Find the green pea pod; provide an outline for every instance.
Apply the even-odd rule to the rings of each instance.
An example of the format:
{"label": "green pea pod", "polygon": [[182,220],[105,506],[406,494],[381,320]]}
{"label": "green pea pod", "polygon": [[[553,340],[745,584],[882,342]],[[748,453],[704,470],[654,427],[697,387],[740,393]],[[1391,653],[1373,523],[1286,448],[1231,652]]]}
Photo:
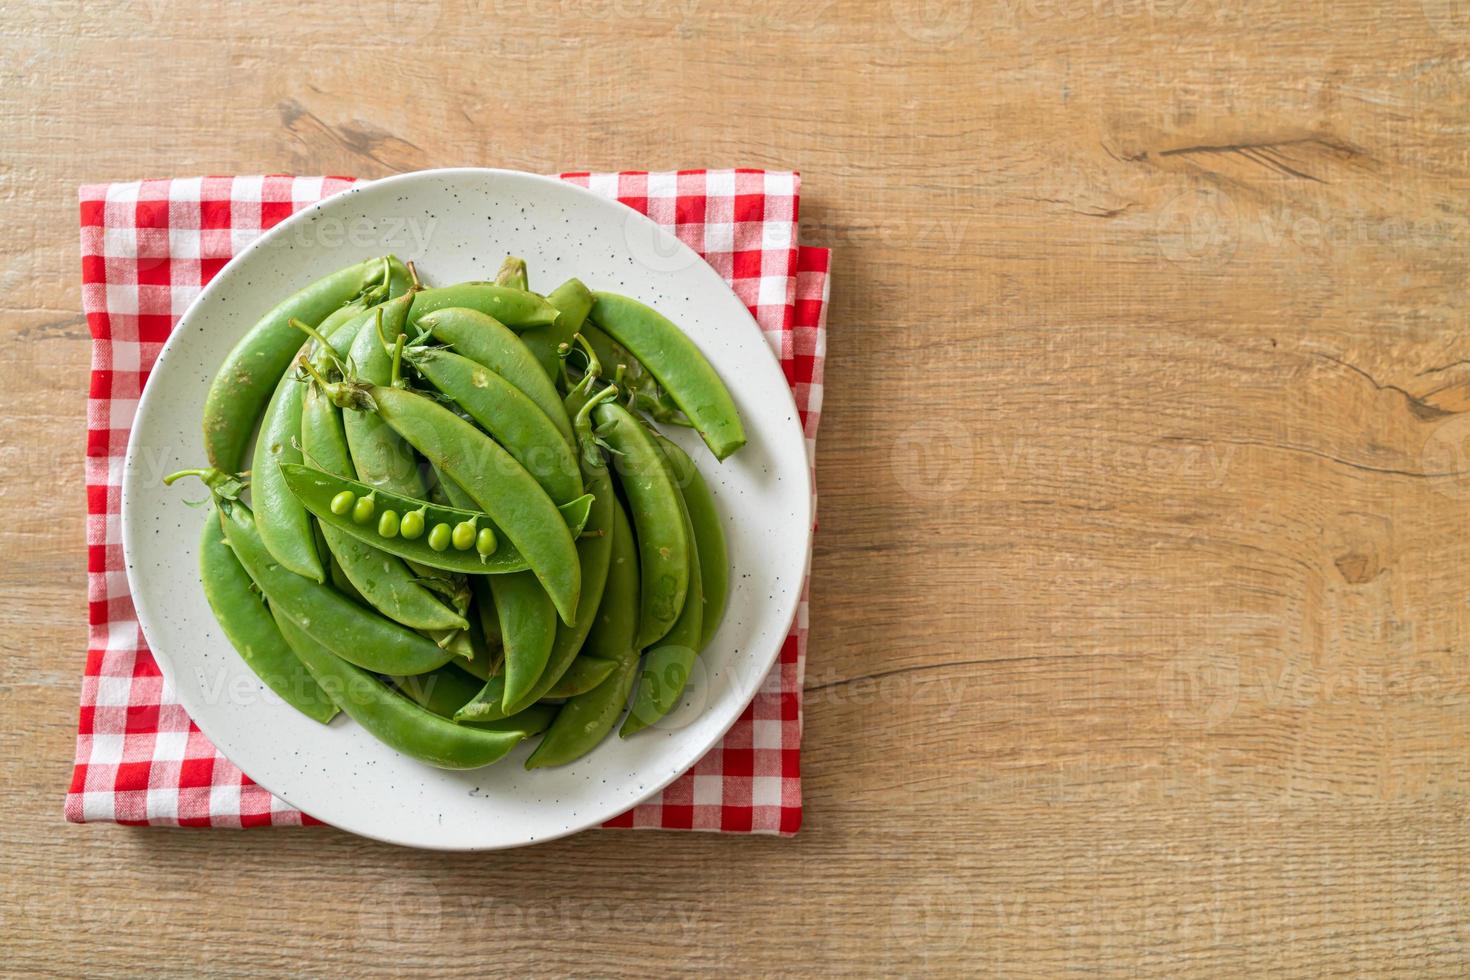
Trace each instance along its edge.
{"label": "green pea pod", "polygon": [[[429,568],[466,574],[502,574],[523,571],[529,567],[526,559],[484,511],[447,507],[381,490],[358,481],[337,477],[305,465],[287,465],[281,469],[291,490],[311,514],[324,525],[336,528],[388,553]],[[483,557],[476,548],[435,550],[428,542],[428,530],[443,523],[451,528],[472,521],[478,528],[490,528],[496,539],[495,549]],[[555,509],[573,539],[583,533],[593,502],[592,495],[586,494]],[[338,514],[332,510],[332,501],[344,493],[351,494],[353,501],[372,496],[375,515],[363,523],[356,522],[350,513]],[[420,513],[425,530],[416,537],[405,537],[401,520],[410,513]],[[381,514],[391,509],[400,519],[400,530],[392,538],[382,535]]]}
{"label": "green pea pod", "polygon": [[682,493],[691,524],[699,564],[703,604],[701,632],[699,647],[701,651],[708,645],[723,619],[728,597],[729,581],[729,560],[723,529],[713,495],[692,459],[676,444],[655,432],[655,438],[669,461],[676,482]]}
{"label": "green pea pod", "polygon": [[581,495],[583,490],[575,454],[550,418],[522,392],[499,374],[465,357],[447,350],[428,348],[412,348],[405,353],[409,360],[432,385],[455,402],[502,446],[534,477],[554,503],[562,504]]}
{"label": "green pea pod", "polygon": [[506,286],[524,291],[529,289],[527,264],[523,259],[513,256],[507,256],[497,274],[495,281],[497,285]]}
{"label": "green pea pod", "polygon": [[593,659],[614,664],[613,672],[597,687],[571,698],[561,709],[544,738],[526,762],[527,769],[568,764],[592,751],[611,731],[626,706],[638,674],[639,650],[635,645],[639,612],[639,587],[638,556],[632,528],[622,504],[615,505],[612,547],[607,581],[593,630],[576,662]]}
{"label": "green pea pod", "polygon": [[251,469],[251,500],[261,538],[276,561],[292,572],[320,582],[325,581],[325,572],[315,546],[310,518],[305,509],[287,487],[280,468],[282,464],[301,463],[300,440],[304,385],[289,368],[280,379],[267,407],[257,438]]}
{"label": "green pea pod", "polygon": [[574,443],[571,425],[553,381],[549,379],[536,359],[515,334],[498,321],[475,310],[448,308],[424,316],[417,324],[418,328],[429,330],[434,339],[453,347],[456,352],[502,376],[535,403],[555,425],[569,447]]}
{"label": "green pea pod", "polygon": [[[330,523],[321,523],[322,532],[337,564],[363,598],[390,619],[415,629],[432,630],[466,629],[469,623],[424,586],[400,558],[386,552]],[[311,465],[332,475],[345,478],[351,477],[351,466],[340,411],[314,383],[306,394],[302,414],[302,449]]]}
{"label": "green pea pod", "polygon": [[557,309],[546,299],[527,291],[487,282],[464,282],[456,285],[422,290],[415,297],[408,319],[409,326],[416,325],[420,317],[436,310],[448,308],[469,308],[493,317],[509,328],[517,330],[552,324],[557,316]]}
{"label": "green pea pod", "polygon": [[573,277],[547,296],[547,300],[559,312],[552,325],[524,331],[520,338],[549,378],[555,381],[560,372],[558,350],[561,344],[570,344],[574,335],[585,321],[592,306],[592,294],[583,283]]}
{"label": "green pea pod", "polygon": [[423,395],[396,388],[376,386],[357,392],[353,404],[375,412],[420,453],[459,484],[519,551],[551,597],[564,622],[574,622],[582,583],[577,548],[557,508],[531,475],[502,448],[467,421]]}
{"label": "green pea pod", "polygon": [[546,592],[531,572],[493,576],[489,582],[504,651],[505,685],[503,696],[505,706],[520,702],[540,678],[546,666],[557,630],[557,611]]}
{"label": "green pea pod", "polygon": [[206,397],[203,424],[205,446],[211,465],[224,473],[240,470],[251,433],[280,378],[303,342],[289,321],[296,318],[313,326],[382,280],[383,259],[373,259],[344,268],[295,293],[265,314],[239,341],[224,360]]}
{"label": "green pea pod", "polygon": [[251,579],[226,543],[219,514],[212,512],[206,521],[200,544],[200,572],[205,595],[226,637],[247,665],[270,689],[303,714],[319,722],[328,723],[339,710],[308,672],[282,636],[266,606],[255,591]]}
{"label": "green pea pod", "polygon": [[604,399],[616,396],[616,388],[607,388],[593,397],[575,417],[574,428],[577,433],[583,479],[594,498],[586,532],[577,544],[582,587],[575,618],[558,626],[546,666],[537,682],[525,696],[515,703],[505,704],[502,683],[496,691],[498,678],[492,678],[477,699],[456,715],[456,720],[492,719],[516,714],[542,698],[561,679],[584,644],[596,615],[606,581],[610,559],[615,503],[609,476],[600,452],[593,443],[590,414]]}
{"label": "green pea pod", "polygon": [[[343,419],[352,462],[358,478],[372,486],[408,497],[425,497],[426,489],[416,455],[408,444],[376,414],[369,412],[349,412]],[[406,329],[406,319],[415,294],[407,294],[382,306],[382,338],[375,318],[363,325],[356,335],[348,354],[354,378],[364,384],[389,385],[392,372],[392,356],[383,348],[383,339],[391,342]]]}
{"label": "green pea pod", "polygon": [[384,685],[369,673],[340,658],[287,617],[277,614],[277,622],[284,636],[311,673],[340,707],[372,736],[397,751],[435,767],[453,770],[475,769],[497,762],[530,734],[524,730],[490,731],[459,725],[437,715]]}
{"label": "green pea pod", "polygon": [[[701,647],[703,610],[701,561],[696,553],[691,561],[688,595],[678,618],[665,636],[652,649],[647,649],[633,704],[620,730],[620,736],[626,738],[659,721],[676,707],[682,695]],[[689,511],[681,495],[680,512],[692,542],[695,536]],[[665,458],[665,463],[673,479],[673,466]]]}
{"label": "green pea pod", "polygon": [[421,674],[447,663],[452,655],[418,634],[367,609],[328,586],[319,584],[286,570],[275,562],[261,541],[249,510],[239,503],[230,505],[224,527],[227,541],[278,617],[284,615],[338,654],[365,669],[388,674]]}
{"label": "green pea pod", "polygon": [[674,324],[652,309],[630,298],[602,292],[595,292],[591,317],[606,332],[634,354],[685,414],[717,459],[723,460],[745,444],[746,436],[733,400],[721,379],[693,342]]}
{"label": "green pea pod", "polygon": [[642,605],[637,645],[641,650],[650,647],[670,630],[685,604],[693,561],[693,542],[682,514],[683,502],[663,454],[650,432],[629,411],[614,403],[605,403],[596,408],[597,432],[614,450],[614,469],[626,497],[639,544],[642,590]]}
{"label": "green pea pod", "polygon": [[579,654],[573,661],[561,678],[544,696],[548,699],[570,699],[585,693],[597,687],[617,668],[618,664],[611,660]]}

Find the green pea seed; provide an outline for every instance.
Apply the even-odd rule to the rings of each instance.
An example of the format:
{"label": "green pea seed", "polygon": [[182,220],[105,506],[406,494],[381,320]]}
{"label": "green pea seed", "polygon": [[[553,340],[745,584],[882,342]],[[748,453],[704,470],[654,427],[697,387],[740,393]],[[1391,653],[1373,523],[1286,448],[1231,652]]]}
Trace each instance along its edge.
{"label": "green pea seed", "polygon": [[475,525],[471,520],[459,524],[454,527],[451,538],[454,549],[463,551],[469,549],[475,544],[476,532]]}
{"label": "green pea seed", "polygon": [[375,502],[371,495],[357,499],[353,507],[351,516],[353,521],[358,524],[365,524],[371,519],[375,511]]}
{"label": "green pea seed", "polygon": [[400,518],[394,510],[386,510],[379,516],[378,529],[378,534],[385,538],[392,538],[398,535],[400,528]]}
{"label": "green pea seed", "polygon": [[399,530],[403,538],[410,540],[418,539],[424,532],[425,527],[424,510],[409,512],[403,515],[400,523]]}
{"label": "green pea seed", "polygon": [[483,556],[487,556],[491,554],[495,551],[497,544],[496,538],[494,533],[490,528],[486,527],[479,530],[475,540],[475,546],[477,553]]}
{"label": "green pea seed", "polygon": [[343,516],[351,511],[356,500],[356,496],[352,491],[344,490],[334,496],[330,502],[329,507],[333,515]]}
{"label": "green pea seed", "polygon": [[428,537],[428,543],[433,550],[441,552],[446,550],[451,545],[452,534],[450,526],[446,523],[439,523],[430,530]]}

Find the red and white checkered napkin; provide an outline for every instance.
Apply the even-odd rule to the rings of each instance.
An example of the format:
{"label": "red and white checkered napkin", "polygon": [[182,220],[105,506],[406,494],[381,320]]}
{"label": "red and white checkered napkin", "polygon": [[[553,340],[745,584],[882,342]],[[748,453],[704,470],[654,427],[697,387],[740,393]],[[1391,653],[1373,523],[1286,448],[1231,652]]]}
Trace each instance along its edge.
{"label": "red and white checkered napkin", "polygon": [[[255,784],[216,750],[175,701],[144,641],[127,587],[121,543],[120,487],[126,443],[143,385],[167,335],[206,282],[240,249],[289,214],[352,184],[352,179],[258,176],[173,179],[83,186],[80,191],[84,310],[94,339],[87,446],[89,645],[83,681],[75,769],[64,809],[68,821],[195,826],[241,826],[315,823]],[[791,172],[721,171],[566,173],[561,178],[628,205],[670,229],[725,277],[751,311],[778,356],[796,397],[812,459],[821,405],[829,251],[797,245],[799,176]],[[805,586],[794,625],[769,676],[724,741],[658,796],[607,822],[608,827],[684,829],[791,834],[801,825],[799,747],[808,608]]]}

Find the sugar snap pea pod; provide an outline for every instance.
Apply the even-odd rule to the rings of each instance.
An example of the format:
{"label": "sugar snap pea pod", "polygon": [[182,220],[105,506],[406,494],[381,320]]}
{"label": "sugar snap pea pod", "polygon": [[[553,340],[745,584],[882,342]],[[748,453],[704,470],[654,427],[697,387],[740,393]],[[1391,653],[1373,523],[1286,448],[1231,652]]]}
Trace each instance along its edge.
{"label": "sugar snap pea pod", "polygon": [[452,655],[420,635],[360,605],[330,587],[296,575],[276,563],[260,541],[251,512],[240,503],[229,505],[224,528],[228,543],[247,572],[260,589],[274,612],[290,619],[338,654],[363,668],[386,674],[421,674],[447,663]]}
{"label": "sugar snap pea pod", "polygon": [[576,657],[558,682],[549,689],[545,695],[546,699],[569,699],[585,693],[599,686],[617,667],[617,663],[611,660],[581,654]]}
{"label": "sugar snap pea pod", "polygon": [[[425,497],[426,487],[413,449],[396,432],[373,412],[350,412],[343,418],[352,461],[358,478],[375,487],[410,497]],[[377,320],[364,325],[356,335],[348,355],[354,378],[365,384],[389,385],[392,373],[392,357],[383,347]],[[405,321],[415,294],[406,294],[382,306],[381,337],[391,340],[405,329]]]}
{"label": "sugar snap pea pod", "polygon": [[[395,621],[415,629],[432,630],[462,630],[468,627],[467,621],[426,588],[400,558],[386,552],[330,523],[321,523],[322,532],[336,562],[361,596],[376,609]],[[306,394],[302,414],[301,439],[303,453],[313,466],[335,476],[351,478],[351,466],[340,411],[317,385],[312,385]],[[382,525],[377,513],[369,517],[376,527]]]}
{"label": "sugar snap pea pod", "polygon": [[304,385],[289,368],[280,379],[266,409],[257,438],[251,469],[251,500],[260,536],[274,559],[291,572],[321,582],[325,581],[325,572],[316,548],[310,518],[305,509],[287,487],[280,469],[282,464],[302,462],[299,444],[302,416]]}
{"label": "sugar snap pea pod", "polygon": [[282,633],[319,683],[329,692],[340,707],[375,738],[399,752],[436,767],[453,770],[476,769],[499,761],[530,734],[517,725],[506,731],[491,731],[456,724],[439,716],[386,686],[366,671],[340,658],[287,617],[276,615]]}
{"label": "sugar snap pea pod", "polygon": [[310,675],[282,636],[267,608],[255,591],[250,578],[225,541],[219,513],[212,512],[206,520],[200,543],[200,572],[205,595],[226,637],[250,669],[276,694],[299,711],[317,721],[327,723],[338,713],[338,708]]}
{"label": "sugar snap pea pod", "polygon": [[528,290],[528,274],[526,262],[521,258],[513,256],[507,256],[497,274],[495,281],[497,285],[506,286],[522,290]]}
{"label": "sugar snap pea pod", "polygon": [[409,348],[404,355],[433,386],[456,403],[477,422],[531,474],[556,504],[563,504],[581,495],[583,491],[575,453],[550,418],[520,390],[497,373],[465,357],[447,350],[432,348]]}
{"label": "sugar snap pea pod", "polygon": [[681,491],[690,520],[699,566],[703,605],[699,650],[707,646],[723,619],[728,596],[729,560],[723,529],[712,493],[692,459],[676,444],[655,432],[655,438],[671,465],[676,482]]}
{"label": "sugar snap pea pod", "polygon": [[347,406],[362,411],[373,411],[433,464],[459,484],[491,518],[506,540],[518,550],[551,597],[564,622],[574,622],[581,588],[581,573],[576,546],[557,507],[525,469],[499,445],[469,423],[427,397],[401,388],[343,386],[339,389]]}
{"label": "sugar snap pea pod", "polygon": [[616,403],[605,403],[596,408],[597,432],[615,451],[613,467],[628,502],[639,545],[642,588],[640,626],[637,646],[644,650],[658,641],[673,625],[685,604],[693,556],[693,542],[681,512],[684,503],[661,451],[650,432],[625,409]]}
{"label": "sugar snap pea pod", "polygon": [[[466,574],[501,574],[523,571],[529,567],[526,559],[483,511],[448,507],[374,488],[360,481],[339,478],[305,465],[288,465],[281,469],[291,490],[323,525],[330,525],[384,551],[424,567]],[[555,509],[571,538],[580,535],[586,526],[593,501],[589,493]],[[462,550],[453,546],[452,529],[469,521],[478,528],[473,546]],[[443,524],[450,529],[451,544],[440,552],[428,540],[433,528]],[[356,522],[352,512],[363,498],[372,499],[373,513],[363,523]],[[399,523],[392,536],[384,535],[383,515],[390,511],[396,515]],[[492,545],[481,555],[482,533],[488,531]],[[340,514],[332,508],[333,501],[339,501]]]}
{"label": "sugar snap pea pod", "polygon": [[746,443],[746,436],[734,402],[721,379],[693,342],[673,323],[652,309],[632,299],[611,293],[595,292],[591,318],[608,334],[633,353],[686,415],[717,459],[724,460]]}
{"label": "sugar snap pea pod", "polygon": [[528,291],[487,282],[466,282],[451,286],[425,289],[417,293],[408,317],[409,326],[417,324],[419,318],[435,310],[453,307],[473,309],[493,317],[509,328],[519,330],[551,324],[556,320],[557,310],[548,300]]}
{"label": "sugar snap pea pod", "polygon": [[451,346],[458,353],[502,376],[535,403],[556,426],[569,446],[573,444],[571,424],[555,386],[536,359],[514,333],[493,318],[474,310],[450,308],[436,311],[421,318],[416,326],[430,331],[434,339]]}
{"label": "sugar snap pea pod", "polygon": [[620,502],[615,506],[611,556],[607,581],[596,620],[578,661],[594,658],[616,664],[614,670],[599,686],[566,701],[540,744],[525,763],[527,768],[565,765],[587,754],[607,736],[624,710],[638,674],[639,650],[635,645],[639,612],[639,584],[638,557],[632,527]]}
{"label": "sugar snap pea pod", "polygon": [[500,629],[500,636],[504,651],[505,688],[502,695],[506,706],[520,702],[540,678],[546,666],[557,631],[557,610],[532,572],[493,576],[489,584]]}
{"label": "sugar snap pea pod", "polygon": [[383,260],[373,259],[344,268],[293,294],[264,315],[234,346],[219,370],[206,397],[203,421],[205,448],[212,466],[226,473],[240,470],[252,431],[279,380],[300,347],[301,338],[289,323],[294,318],[314,325],[382,280]]}
{"label": "sugar snap pea pod", "polygon": [[[615,503],[610,479],[599,448],[594,443],[591,427],[591,412],[604,400],[615,397],[618,389],[610,387],[598,393],[578,413],[574,420],[584,481],[595,499],[586,532],[577,544],[582,582],[582,589],[575,618],[570,624],[565,620],[558,627],[546,665],[539,680],[526,695],[517,702],[498,705],[504,715],[513,715],[539,700],[561,679],[583,646],[596,616],[605,584],[610,560]],[[472,704],[480,706],[478,710],[493,717],[485,691]]]}
{"label": "sugar snap pea pod", "polygon": [[555,380],[559,373],[558,349],[561,344],[570,343],[573,336],[585,321],[592,305],[592,293],[578,280],[574,278],[564,283],[546,297],[548,301],[559,313],[552,325],[523,331],[521,339],[549,378]]}
{"label": "sugar snap pea pod", "polygon": [[[703,610],[701,564],[697,554],[692,556],[687,598],[677,620],[665,636],[652,649],[647,649],[632,706],[620,730],[620,736],[626,738],[657,722],[678,705],[701,647]],[[681,496],[680,505],[681,515],[692,541],[694,533],[688,509]]]}

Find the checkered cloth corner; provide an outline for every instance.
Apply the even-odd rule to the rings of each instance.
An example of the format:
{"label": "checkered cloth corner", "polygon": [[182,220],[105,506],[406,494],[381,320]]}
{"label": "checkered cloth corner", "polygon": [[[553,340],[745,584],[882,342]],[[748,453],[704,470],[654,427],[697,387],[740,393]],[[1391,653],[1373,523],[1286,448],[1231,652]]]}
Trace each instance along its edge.
{"label": "checkered cloth corner", "polygon": [[[86,455],[89,633],[74,771],[64,810],[69,821],[196,826],[300,825],[318,822],[275,798],[222,756],[176,703],[143,639],[127,587],[121,543],[120,486],[127,439],[147,375],[174,325],[202,288],[240,249],[287,216],[354,183],[351,178],[270,176],[149,180],[84,186],[80,191],[83,305],[94,340]],[[723,275],[754,315],[792,385],[813,461],[821,405],[829,251],[798,245],[799,177],[795,173],[752,170],[700,170],[675,172],[565,173],[562,178],[638,210],[671,230]],[[803,671],[808,629],[808,594],[805,586],[795,622],[771,673],[721,744],[657,796],[604,826],[793,834],[801,825],[800,746]]]}

